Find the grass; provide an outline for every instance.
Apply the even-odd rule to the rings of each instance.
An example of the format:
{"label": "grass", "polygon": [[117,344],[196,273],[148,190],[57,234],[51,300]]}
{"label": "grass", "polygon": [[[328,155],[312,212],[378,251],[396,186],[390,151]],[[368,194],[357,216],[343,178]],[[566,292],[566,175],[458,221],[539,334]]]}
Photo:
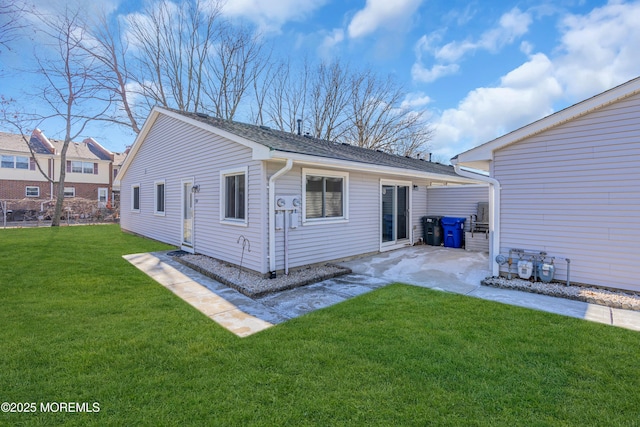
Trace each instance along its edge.
{"label": "grass", "polygon": [[543,425],[637,425],[640,421],[640,366],[637,362],[640,338],[637,332],[476,299],[396,284],[283,324],[246,338],[239,338],[215,324],[122,259],[122,254],[168,249],[165,245],[122,233],[115,225],[44,229],[0,230],[0,402],[99,402],[99,413],[0,413],[0,424],[9,425],[311,425]]}

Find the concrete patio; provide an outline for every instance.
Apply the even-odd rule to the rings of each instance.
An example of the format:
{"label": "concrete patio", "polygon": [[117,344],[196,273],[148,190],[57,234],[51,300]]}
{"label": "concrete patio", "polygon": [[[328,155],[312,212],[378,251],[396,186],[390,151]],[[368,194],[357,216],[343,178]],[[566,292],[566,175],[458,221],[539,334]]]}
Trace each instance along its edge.
{"label": "concrete patio", "polygon": [[217,323],[239,336],[247,336],[288,320],[379,288],[394,282],[399,282],[564,315],[640,331],[640,312],[618,309],[571,300],[524,292],[480,286],[481,280],[490,275],[488,254],[443,247],[415,246],[356,259],[340,264],[351,269],[354,273],[313,284],[252,299],[179,263],[165,252],[158,253],[125,255],[124,258]]}

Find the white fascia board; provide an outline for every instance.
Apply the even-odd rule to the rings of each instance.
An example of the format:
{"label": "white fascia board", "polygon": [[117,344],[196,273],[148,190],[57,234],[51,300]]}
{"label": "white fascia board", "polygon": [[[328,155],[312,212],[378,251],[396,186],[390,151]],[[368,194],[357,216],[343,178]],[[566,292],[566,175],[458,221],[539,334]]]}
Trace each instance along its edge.
{"label": "white fascia board", "polygon": [[628,97],[640,93],[640,77],[632,80],[580,102],[543,118],[493,140],[457,155],[457,160],[460,165],[473,167],[477,169],[487,170],[489,162],[493,160],[493,153],[498,150],[510,145],[567,122]]}
{"label": "white fascia board", "polygon": [[160,113],[161,109],[158,107],[154,107],[145,121],[140,132],[136,137],[132,146],[124,161],[114,182],[114,185],[120,185],[121,179],[126,173],[130,164],[137,153],[143,140],[145,139]]}
{"label": "white fascia board", "polygon": [[345,169],[349,171],[359,171],[385,175],[405,176],[406,177],[427,179],[435,181],[439,181],[463,184],[478,184],[480,181],[470,179],[453,175],[449,175],[385,166],[322,157],[278,151],[271,151],[270,160],[293,160],[296,164],[321,168],[333,167]]}

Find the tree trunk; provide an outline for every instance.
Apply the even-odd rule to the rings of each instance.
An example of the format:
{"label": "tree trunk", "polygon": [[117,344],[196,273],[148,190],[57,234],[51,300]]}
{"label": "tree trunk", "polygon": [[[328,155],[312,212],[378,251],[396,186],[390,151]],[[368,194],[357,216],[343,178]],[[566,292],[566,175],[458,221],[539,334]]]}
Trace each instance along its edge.
{"label": "tree trunk", "polygon": [[65,141],[65,143],[61,152],[61,162],[57,192],[57,195],[54,213],[51,226],[54,227],[60,226],[60,219],[62,215],[64,200],[64,186],[66,178],[66,154],[69,142]]}

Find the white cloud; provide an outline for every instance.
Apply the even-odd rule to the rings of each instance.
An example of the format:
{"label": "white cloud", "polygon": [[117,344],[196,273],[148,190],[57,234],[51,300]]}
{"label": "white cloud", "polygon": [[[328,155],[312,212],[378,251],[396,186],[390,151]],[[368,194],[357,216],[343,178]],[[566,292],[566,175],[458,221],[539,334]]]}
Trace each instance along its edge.
{"label": "white cloud", "polygon": [[431,102],[431,98],[423,92],[416,92],[407,94],[405,98],[401,104],[401,109],[407,109],[418,110],[423,108]]}
{"label": "white cloud", "polygon": [[423,0],[397,0],[393,1],[385,0],[367,0],[365,7],[355,14],[348,27],[348,33],[351,38],[359,38],[370,34],[381,28],[391,29],[406,28],[406,23],[411,19],[413,14],[418,8]]}
{"label": "white cloud", "polygon": [[264,31],[278,31],[282,25],[289,21],[298,21],[303,19],[310,14],[327,3],[328,0],[234,0],[226,2],[223,8],[223,12],[226,16],[245,18],[257,24],[260,29]]}
{"label": "white cloud", "polygon": [[334,52],[334,48],[344,40],[345,36],[343,29],[334,29],[331,33],[325,36],[321,44],[318,49],[319,55],[326,58],[330,58]]}
{"label": "white cloud", "polygon": [[563,21],[561,27],[563,34],[560,48],[561,56],[557,59],[558,77],[566,88],[567,95],[580,99],[586,98],[620,83],[640,75],[640,64],[638,60],[638,49],[640,42],[640,2],[626,4],[612,3],[592,11],[585,16],[569,15]]}
{"label": "white cloud", "polygon": [[456,108],[448,109],[434,119],[436,134],[432,143],[434,155],[448,159],[461,152],[499,136],[504,133],[543,117],[553,112],[552,105],[562,94],[562,88],[554,76],[554,68],[549,58],[542,53],[531,56],[530,60],[501,78],[500,84],[496,87],[478,88],[468,93]]}
{"label": "white cloud", "polygon": [[[637,48],[640,44],[640,2],[627,4],[614,2],[583,15],[568,15],[562,19],[560,27],[560,44],[553,49],[554,57],[540,53],[531,54],[534,46],[524,41],[520,47],[521,51],[530,55],[527,62],[503,76],[498,86],[473,89],[456,107],[434,115],[433,122],[436,132],[432,145],[434,153],[438,158],[446,159],[548,115],[560,108],[573,104],[640,75],[640,64],[637,59]],[[512,32],[514,41],[517,37],[518,32]],[[522,28],[515,24],[510,28]]]}
{"label": "white cloud", "polygon": [[449,64],[445,65],[439,64],[435,64],[432,68],[428,69],[419,63],[415,63],[412,67],[411,72],[412,77],[414,81],[429,83],[434,81],[444,76],[454,74],[459,71],[459,64]]}
{"label": "white cloud", "polygon": [[[412,69],[412,76],[415,81],[426,82],[431,82],[441,77],[458,71],[460,61],[468,54],[478,50],[486,50],[493,53],[497,52],[505,46],[510,44],[528,32],[533,19],[529,13],[520,11],[517,7],[501,16],[497,27],[485,32],[476,40],[453,41],[440,47],[434,45],[442,39],[442,33],[438,32],[422,37],[416,44],[416,53],[417,59]],[[422,64],[423,53],[429,53],[435,60],[436,64],[428,69]]]}

